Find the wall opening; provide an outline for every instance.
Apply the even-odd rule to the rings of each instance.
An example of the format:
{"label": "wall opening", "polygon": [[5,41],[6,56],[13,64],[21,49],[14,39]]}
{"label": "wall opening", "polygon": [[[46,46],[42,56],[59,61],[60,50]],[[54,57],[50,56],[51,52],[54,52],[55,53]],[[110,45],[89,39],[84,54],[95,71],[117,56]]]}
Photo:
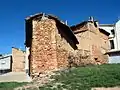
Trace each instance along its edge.
{"label": "wall opening", "polygon": [[115,48],[114,43],[114,41],[112,40],[110,40],[110,48],[113,49]]}

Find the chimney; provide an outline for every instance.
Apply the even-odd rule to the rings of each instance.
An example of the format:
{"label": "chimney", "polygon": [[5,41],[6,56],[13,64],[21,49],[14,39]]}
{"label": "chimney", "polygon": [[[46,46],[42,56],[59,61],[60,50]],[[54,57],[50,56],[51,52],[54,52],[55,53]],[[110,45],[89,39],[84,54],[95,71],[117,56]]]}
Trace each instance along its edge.
{"label": "chimney", "polygon": [[41,20],[49,19],[45,16],[45,13],[43,13]]}

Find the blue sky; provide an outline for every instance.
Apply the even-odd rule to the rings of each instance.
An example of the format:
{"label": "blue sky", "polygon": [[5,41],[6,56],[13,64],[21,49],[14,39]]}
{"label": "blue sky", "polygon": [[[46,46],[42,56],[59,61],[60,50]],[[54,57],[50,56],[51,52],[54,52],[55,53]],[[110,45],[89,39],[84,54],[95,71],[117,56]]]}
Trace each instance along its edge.
{"label": "blue sky", "polygon": [[24,49],[25,33],[25,23],[24,19],[28,16],[39,12],[43,12],[53,14],[57,16],[62,20],[64,21],[67,20],[69,25],[73,25],[79,23],[84,20],[87,20],[89,16],[93,16],[101,23],[114,23],[117,19],[118,21],[118,16],[120,19],[120,1],[118,0],[0,0],[0,53],[11,53],[11,47],[15,47],[19,48]]}

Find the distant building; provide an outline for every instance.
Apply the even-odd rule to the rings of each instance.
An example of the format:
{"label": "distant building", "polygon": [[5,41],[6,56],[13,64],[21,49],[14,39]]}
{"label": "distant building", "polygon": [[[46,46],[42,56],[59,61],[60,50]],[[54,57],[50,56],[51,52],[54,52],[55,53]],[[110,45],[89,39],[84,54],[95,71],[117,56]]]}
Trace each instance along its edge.
{"label": "distant building", "polygon": [[12,71],[12,55],[10,54],[6,54],[8,55],[1,55],[0,58],[0,74]]}
{"label": "distant building", "polygon": [[12,54],[10,54],[2,55],[1,53],[0,58],[0,74],[10,72],[25,72],[25,52],[17,48],[12,47]]}
{"label": "distant building", "polygon": [[105,30],[110,33],[109,38],[109,47],[110,47],[107,53],[108,55],[109,53],[109,63],[120,63],[120,20],[119,20],[114,24],[100,24],[100,28]]}
{"label": "distant building", "polygon": [[12,72],[25,72],[25,52],[17,48],[12,47]]}

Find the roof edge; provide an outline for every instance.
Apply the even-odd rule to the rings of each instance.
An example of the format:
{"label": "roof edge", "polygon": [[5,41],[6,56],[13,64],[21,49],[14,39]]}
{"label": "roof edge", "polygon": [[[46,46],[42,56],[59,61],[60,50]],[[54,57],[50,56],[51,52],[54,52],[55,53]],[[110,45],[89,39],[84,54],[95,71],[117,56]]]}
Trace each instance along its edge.
{"label": "roof edge", "polygon": [[99,24],[99,26],[109,26],[113,27],[115,25],[113,24]]}
{"label": "roof edge", "polygon": [[99,28],[99,31],[107,35],[108,36],[111,34],[105,30],[101,28]]}

